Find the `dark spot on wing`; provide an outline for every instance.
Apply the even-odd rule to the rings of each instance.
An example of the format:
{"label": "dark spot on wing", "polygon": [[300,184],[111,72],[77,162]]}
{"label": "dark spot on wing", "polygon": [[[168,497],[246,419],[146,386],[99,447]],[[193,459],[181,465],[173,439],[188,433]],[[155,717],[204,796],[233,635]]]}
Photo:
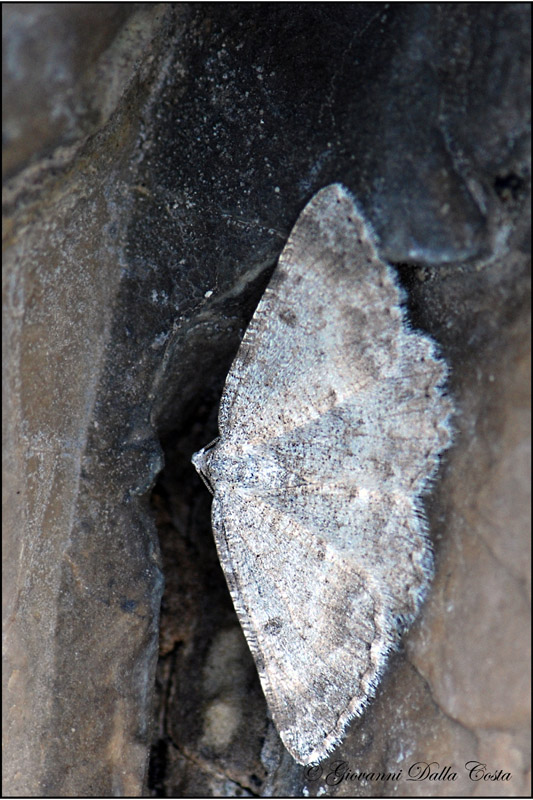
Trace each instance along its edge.
{"label": "dark spot on wing", "polygon": [[286,310],[279,313],[279,318],[289,326],[294,328],[297,324],[297,316],[292,310]]}
{"label": "dark spot on wing", "polygon": [[282,620],[278,617],[271,619],[265,623],[264,628],[265,633],[272,635],[277,635],[280,631],[283,626]]}

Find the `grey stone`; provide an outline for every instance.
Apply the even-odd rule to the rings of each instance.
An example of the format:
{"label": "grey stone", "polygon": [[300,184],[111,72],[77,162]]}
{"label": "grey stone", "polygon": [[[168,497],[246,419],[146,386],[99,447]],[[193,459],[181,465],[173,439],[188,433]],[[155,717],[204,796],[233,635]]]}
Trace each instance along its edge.
{"label": "grey stone", "polygon": [[[117,7],[105,9],[99,24],[90,8],[39,4],[5,9],[5,57],[18,56],[6,74],[9,176],[4,186],[4,504],[5,567],[4,572],[4,793],[15,796],[140,795],[143,790],[152,720],[152,688],[157,652],[159,605],[162,585],[157,538],[145,499],[137,496],[150,485],[162,463],[160,448],[144,415],[136,411],[144,391],[121,362],[123,403],[114,399],[108,380],[120,359],[117,328],[121,329],[120,285],[126,266],[127,181],[139,132],[129,117],[128,102],[141,113],[161,66],[159,58],[148,68],[151,41],[165,35],[161,12],[144,9],[127,20]],[[87,135],[83,125],[61,132],[55,125],[61,105],[66,116],[80,59],[93,69],[92,90],[105,93],[114,79],[114,103]],[[110,16],[123,21],[118,47]],[[56,78],[65,76],[65,96],[58,94]],[[79,17],[91,22],[92,38]],[[43,113],[40,138],[33,135]],[[58,35],[69,39],[56,47]],[[44,78],[38,66],[46,62]],[[32,101],[41,92],[40,104]]]}

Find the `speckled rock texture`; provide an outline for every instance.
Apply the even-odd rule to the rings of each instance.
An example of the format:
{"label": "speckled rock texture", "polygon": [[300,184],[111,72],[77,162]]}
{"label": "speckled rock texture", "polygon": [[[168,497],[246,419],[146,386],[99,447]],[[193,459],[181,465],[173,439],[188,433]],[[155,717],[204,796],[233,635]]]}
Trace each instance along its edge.
{"label": "speckled rock texture", "polygon": [[[529,8],[526,4],[370,4],[348,3],[54,4],[4,5],[4,682],[4,794],[16,796],[250,796],[293,795],[524,796],[530,793],[529,720],[529,223],[530,219]],[[456,402],[455,439],[426,504],[438,568],[428,603],[391,663],[374,701],[332,757],[311,772],[293,762],[275,732],[219,566],[210,527],[209,496],[190,465],[190,455],[216,435],[216,411],[223,383],[241,337],[298,214],[315,191],[336,180],[350,187],[379,237],[381,255],[398,268],[412,323],[436,338],[451,369],[450,387]],[[473,779],[464,765],[478,761],[501,780]],[[407,780],[417,762],[432,763],[433,779]],[[380,782],[375,773],[399,773],[398,778]],[[157,638],[164,576],[157,671]]]}

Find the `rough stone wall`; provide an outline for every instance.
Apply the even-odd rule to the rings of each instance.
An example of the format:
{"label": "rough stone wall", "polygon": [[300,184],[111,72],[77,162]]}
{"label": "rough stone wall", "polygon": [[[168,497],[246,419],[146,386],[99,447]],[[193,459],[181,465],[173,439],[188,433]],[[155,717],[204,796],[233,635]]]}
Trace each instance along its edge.
{"label": "rough stone wall", "polygon": [[144,371],[134,347],[124,348],[130,324],[135,342],[140,334],[132,315],[143,316],[142,309],[125,308],[120,294],[128,268],[128,222],[135,192],[135,165],[141,154],[140,128],[168,51],[157,42],[168,37],[168,8],[123,9],[112,5],[17,4],[4,7],[6,109],[4,221],[4,529],[5,533],[4,610],[4,792],[16,796],[138,795],[143,787],[152,719],[152,688],[157,653],[159,608],[162,585],[158,544],[146,494],[162,462],[159,444],[149,423],[146,390],[137,376]]}
{"label": "rough stone wall", "polygon": [[[15,795],[294,795],[335,793],[343,796],[529,794],[529,519],[529,223],[530,217],[529,6],[521,4],[135,4],[33,4],[4,6],[4,494],[5,499],[4,656],[4,793]],[[209,498],[189,462],[190,454],[215,436],[217,400],[240,338],[298,213],[315,191],[337,179],[352,189],[379,236],[381,254],[399,268],[413,323],[435,336],[452,370],[450,386],[458,408],[455,446],[447,455],[427,507],[436,553],[437,577],[423,613],[392,662],[374,702],[330,761],[345,761],[351,771],[405,771],[399,786],[370,780],[327,781],[329,763],[307,775],[283,750],[272,724],[216,558],[209,522]],[[406,770],[418,760],[453,766],[457,780],[406,782]],[[511,782],[471,781],[463,767],[471,759],[511,773]],[[167,582],[161,609],[160,660],[155,674],[162,574]],[[146,760],[151,739],[152,755],[146,789]],[[151,720],[155,676],[155,725]]]}

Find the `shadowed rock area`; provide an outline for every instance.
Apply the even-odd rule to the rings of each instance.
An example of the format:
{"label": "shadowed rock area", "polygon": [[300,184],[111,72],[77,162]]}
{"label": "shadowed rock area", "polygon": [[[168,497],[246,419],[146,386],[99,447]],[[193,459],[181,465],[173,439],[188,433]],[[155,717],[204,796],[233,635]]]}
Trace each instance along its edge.
{"label": "shadowed rock area", "polygon": [[[200,3],[30,4],[4,5],[4,685],[4,794],[15,796],[256,796],[529,795],[529,407],[530,44],[527,4]],[[218,400],[238,344],[298,214],[314,192],[336,180],[351,188],[379,238],[381,255],[399,269],[412,323],[436,338],[451,369],[450,388],[457,407],[454,448],[448,451],[426,506],[436,557],[436,576],[430,596],[364,716],[351,724],[344,743],[322,765],[307,771],[287,755],[273,726],[220,568],[210,528],[210,498],[189,461],[192,453],[215,437]],[[465,762],[479,762],[496,780],[480,778]],[[426,762],[441,778],[414,780]]]}

